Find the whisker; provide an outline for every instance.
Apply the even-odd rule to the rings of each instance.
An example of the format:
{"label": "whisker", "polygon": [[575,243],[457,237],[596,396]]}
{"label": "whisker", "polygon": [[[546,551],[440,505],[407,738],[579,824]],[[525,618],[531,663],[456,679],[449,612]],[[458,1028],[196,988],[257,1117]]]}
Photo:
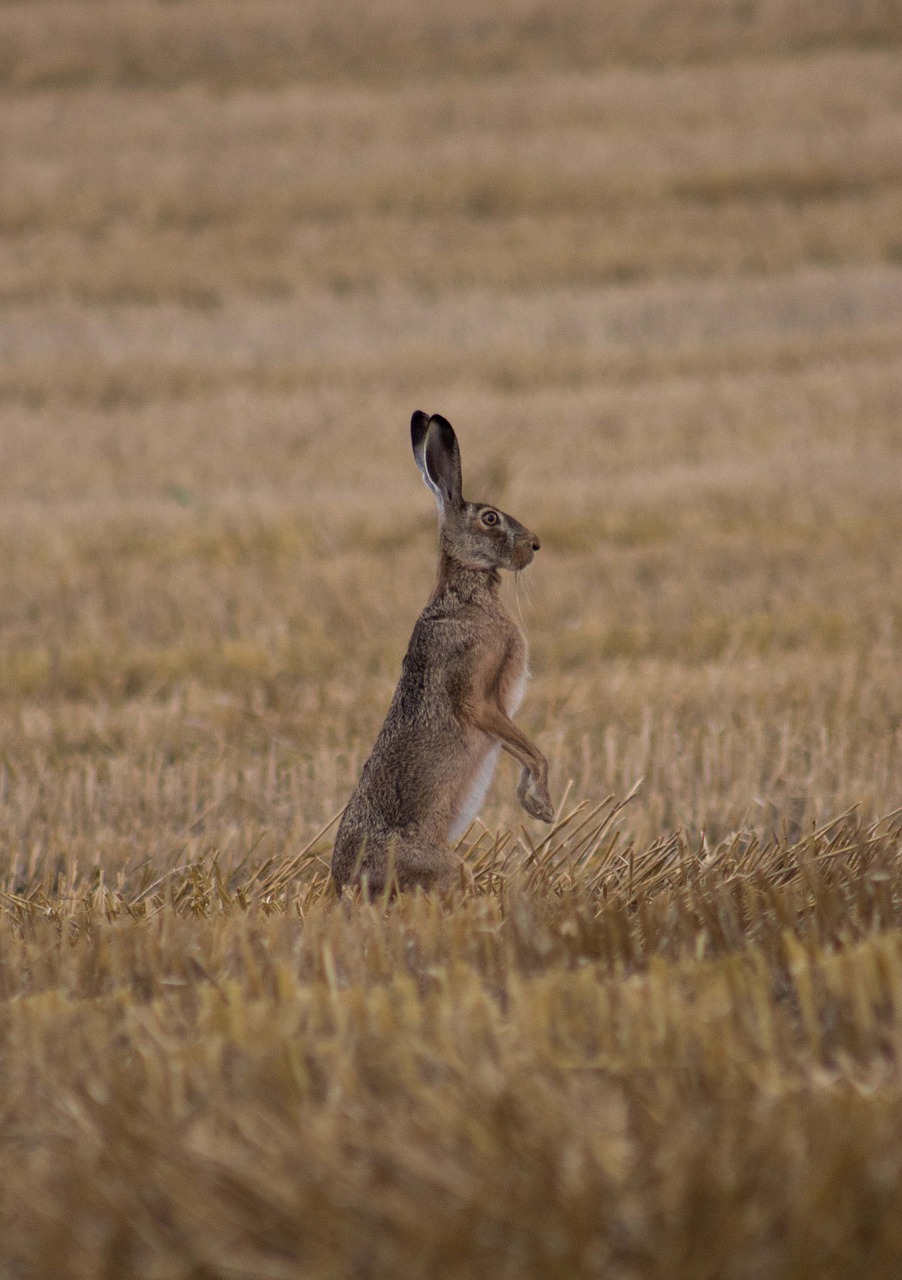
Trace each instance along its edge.
{"label": "whisker", "polygon": [[517,605],[521,623],[523,622],[521,603],[521,589],[522,591],[522,599],[528,606],[531,602],[532,598],[532,587],[528,578],[521,579],[522,570],[517,570],[514,575],[515,581],[515,592],[517,600]]}
{"label": "whisker", "polygon": [[517,608],[517,613],[521,624],[525,624],[522,611],[520,595],[521,577],[522,570],[516,570],[514,573],[514,580],[515,596]]}

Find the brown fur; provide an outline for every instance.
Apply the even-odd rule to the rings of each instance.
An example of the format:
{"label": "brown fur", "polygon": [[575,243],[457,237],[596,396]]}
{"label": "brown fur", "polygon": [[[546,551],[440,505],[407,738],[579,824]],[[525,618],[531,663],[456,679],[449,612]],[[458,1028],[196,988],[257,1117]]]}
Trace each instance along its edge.
{"label": "brown fur", "polygon": [[499,744],[524,766],[517,794],[528,814],[552,822],[553,810],[547,787],[547,761],[512,720],[528,674],[526,637],[499,600],[500,568],[522,569],[531,562],[540,542],[515,519],[485,504],[464,502],[461,491],[459,449],[449,422],[417,412],[411,425],[414,453],[426,481],[439,500],[440,548],[437,582],[429,602],[415,625],[398,685],[386,719],[338,828],[331,869],[337,887],[364,881],[370,893],[379,893],[394,876],[399,887],[445,888],[468,881],[468,869],[451,847],[449,833],[471,800],[474,788],[486,786]]}

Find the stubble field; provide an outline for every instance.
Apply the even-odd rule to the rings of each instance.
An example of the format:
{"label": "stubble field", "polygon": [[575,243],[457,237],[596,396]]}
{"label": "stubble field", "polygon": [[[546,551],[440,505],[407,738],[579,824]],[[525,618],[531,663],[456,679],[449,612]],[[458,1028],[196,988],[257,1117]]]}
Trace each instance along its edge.
{"label": "stubble field", "polygon": [[[342,4],[9,0],[0,4],[0,1171],[0,1275],[14,1277],[448,1277],[755,1280],[896,1275],[902,1267],[902,14],[898,3],[641,3],[512,5],[503,22],[473,5]],[[446,415],[459,431],[467,495],[497,502],[540,533],[543,551],[507,594],[530,636],[533,676],[519,720],[548,756],[560,820],[551,832],[516,808],[514,765],[503,759],[483,814],[464,841],[477,889],[465,900],[335,904],[326,881],[331,831],[387,709],[408,637],[434,575],[435,511],[409,453],[408,418],[415,407]]]}

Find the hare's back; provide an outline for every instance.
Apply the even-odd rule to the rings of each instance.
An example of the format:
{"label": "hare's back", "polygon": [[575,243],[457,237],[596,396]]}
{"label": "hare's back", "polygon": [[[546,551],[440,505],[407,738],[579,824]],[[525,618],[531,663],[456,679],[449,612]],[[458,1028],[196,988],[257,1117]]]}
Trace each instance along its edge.
{"label": "hare's back", "polygon": [[470,686],[479,650],[471,635],[454,622],[421,618],[415,628],[403,663],[402,672],[386,725],[407,733],[447,747],[459,727],[456,711]]}

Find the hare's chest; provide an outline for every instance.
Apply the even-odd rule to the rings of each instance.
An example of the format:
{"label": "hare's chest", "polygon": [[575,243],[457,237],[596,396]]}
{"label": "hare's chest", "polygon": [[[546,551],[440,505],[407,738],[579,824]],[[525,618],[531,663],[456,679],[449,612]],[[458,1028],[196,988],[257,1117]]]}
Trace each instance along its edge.
{"label": "hare's chest", "polygon": [[528,653],[525,637],[518,631],[510,648],[508,657],[501,675],[499,686],[500,701],[507,715],[511,718],[519,710],[524,698],[529,678]]}

